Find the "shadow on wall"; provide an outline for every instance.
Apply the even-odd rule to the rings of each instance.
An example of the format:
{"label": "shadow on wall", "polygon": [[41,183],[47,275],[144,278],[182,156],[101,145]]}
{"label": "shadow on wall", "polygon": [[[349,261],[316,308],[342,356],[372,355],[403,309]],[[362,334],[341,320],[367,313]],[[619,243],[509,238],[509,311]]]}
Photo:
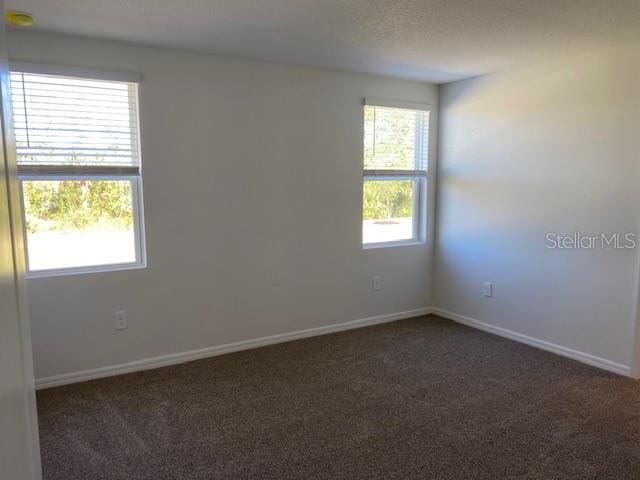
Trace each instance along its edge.
{"label": "shadow on wall", "polygon": [[[640,59],[631,60],[632,49],[612,49],[523,69],[452,83],[441,88],[441,130],[438,182],[438,234],[436,252],[436,306],[451,311],[624,364],[630,365],[630,339],[635,295],[637,251],[606,248],[587,250],[550,250],[546,235],[550,232],[565,233],[636,232],[640,194],[637,155],[640,145],[631,126],[640,124],[640,100],[629,101],[629,97],[638,98],[634,71],[640,73]],[[495,282],[495,295],[490,300],[482,296],[483,281]],[[619,66],[635,64],[622,75]]]}

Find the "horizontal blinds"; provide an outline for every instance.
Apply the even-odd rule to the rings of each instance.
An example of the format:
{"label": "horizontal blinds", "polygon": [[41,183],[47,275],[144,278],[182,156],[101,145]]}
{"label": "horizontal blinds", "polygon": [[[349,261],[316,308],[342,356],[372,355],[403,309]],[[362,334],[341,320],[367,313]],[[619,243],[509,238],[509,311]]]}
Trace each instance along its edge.
{"label": "horizontal blinds", "polygon": [[364,169],[371,172],[386,171],[390,172],[405,171],[426,171],[428,162],[429,112],[424,110],[416,110],[382,106],[364,105]]}
{"label": "horizontal blinds", "polygon": [[138,166],[123,166],[101,165],[53,165],[23,164],[18,166],[19,172],[21,176],[36,176],[41,177],[54,176],[58,177],[82,175],[83,176],[128,176],[140,174]]}
{"label": "horizontal blinds", "polygon": [[426,170],[392,170],[389,169],[385,170],[363,170],[363,176],[368,177],[378,177],[382,179],[386,177],[407,177],[426,176]]}
{"label": "horizontal blinds", "polygon": [[46,172],[65,172],[72,173],[98,171],[103,173],[114,172],[137,172],[139,168],[139,140],[137,110],[137,85],[132,83],[86,79],[19,72],[11,72],[12,102],[15,127],[18,166],[21,173]]}
{"label": "horizontal blinds", "polygon": [[10,60],[9,65],[11,71],[62,77],[68,78],[73,77],[83,79],[88,79],[129,83],[141,83],[141,76],[139,72],[110,70],[55,64],[34,63]]}
{"label": "horizontal blinds", "polygon": [[413,110],[416,111],[430,111],[432,107],[429,103],[393,100],[381,98],[366,97],[363,103],[364,105],[373,106],[393,108]]}

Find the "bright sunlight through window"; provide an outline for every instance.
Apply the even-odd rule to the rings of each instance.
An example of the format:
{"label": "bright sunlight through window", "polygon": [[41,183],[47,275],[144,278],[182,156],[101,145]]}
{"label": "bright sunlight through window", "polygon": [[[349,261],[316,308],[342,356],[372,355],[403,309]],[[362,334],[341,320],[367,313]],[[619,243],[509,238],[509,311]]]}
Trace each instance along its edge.
{"label": "bright sunlight through window", "polygon": [[398,245],[424,241],[424,214],[426,199],[426,180],[428,157],[429,111],[422,109],[382,106],[365,102],[364,111],[364,159],[363,182],[363,244],[367,247]]}
{"label": "bright sunlight through window", "polygon": [[48,273],[125,268],[145,265],[142,232],[140,163],[138,127],[137,83],[109,81],[14,71],[11,75],[12,101],[16,135],[18,172],[23,196],[28,271],[32,273]]}

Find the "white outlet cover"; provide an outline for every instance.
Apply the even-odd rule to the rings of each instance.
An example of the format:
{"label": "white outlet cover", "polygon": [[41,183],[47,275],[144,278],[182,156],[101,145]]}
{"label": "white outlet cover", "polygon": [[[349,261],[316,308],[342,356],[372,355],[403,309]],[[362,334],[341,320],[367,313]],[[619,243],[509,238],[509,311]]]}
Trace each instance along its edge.
{"label": "white outlet cover", "polygon": [[123,330],[128,328],[128,323],[127,312],[125,311],[118,311],[114,313],[114,326],[115,330]]}

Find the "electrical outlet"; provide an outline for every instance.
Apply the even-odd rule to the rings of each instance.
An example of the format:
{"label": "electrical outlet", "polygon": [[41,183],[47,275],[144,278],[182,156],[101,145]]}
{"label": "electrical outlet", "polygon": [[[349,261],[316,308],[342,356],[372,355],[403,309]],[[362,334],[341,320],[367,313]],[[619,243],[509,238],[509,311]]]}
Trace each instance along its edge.
{"label": "electrical outlet", "polygon": [[382,288],[382,280],[380,275],[375,275],[374,277],[373,275],[372,287],[373,291],[380,291]]}
{"label": "electrical outlet", "polygon": [[124,330],[128,328],[128,323],[127,312],[123,310],[122,311],[118,311],[114,313],[113,317],[114,321],[114,329],[117,330]]}
{"label": "electrical outlet", "polygon": [[490,282],[484,282],[483,287],[483,295],[486,297],[492,297],[493,291],[493,284]]}

